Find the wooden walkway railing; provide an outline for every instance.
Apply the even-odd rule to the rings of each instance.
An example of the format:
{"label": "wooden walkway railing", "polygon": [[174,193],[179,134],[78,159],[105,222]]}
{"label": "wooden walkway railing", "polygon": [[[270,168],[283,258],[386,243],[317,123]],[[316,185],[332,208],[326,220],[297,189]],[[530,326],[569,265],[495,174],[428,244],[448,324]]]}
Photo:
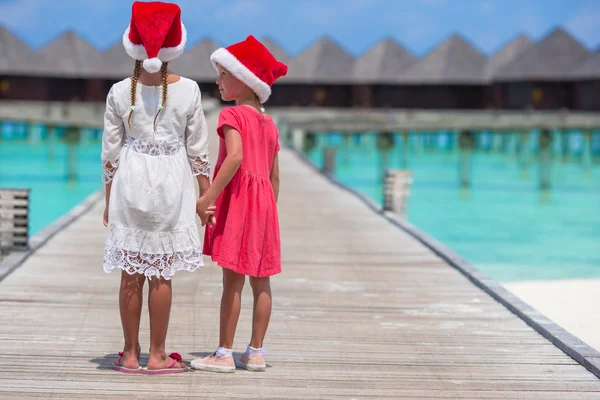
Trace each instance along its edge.
{"label": "wooden walkway railing", "polygon": [[407,199],[410,194],[410,188],[412,183],[411,172],[407,170],[393,170],[389,169],[386,173],[384,180],[384,186],[383,207],[384,211],[392,211],[402,216],[406,210],[407,204]]}
{"label": "wooden walkway railing", "polygon": [[20,250],[24,250],[28,248],[29,228],[29,197],[30,191],[27,189],[0,189],[0,252],[5,253],[13,249]]}

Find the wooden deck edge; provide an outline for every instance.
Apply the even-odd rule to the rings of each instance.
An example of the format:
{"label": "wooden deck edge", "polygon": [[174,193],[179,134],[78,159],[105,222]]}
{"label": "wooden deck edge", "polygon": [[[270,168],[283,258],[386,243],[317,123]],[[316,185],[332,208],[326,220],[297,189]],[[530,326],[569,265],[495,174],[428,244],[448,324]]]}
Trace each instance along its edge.
{"label": "wooden deck edge", "polygon": [[301,161],[314,171],[323,176],[332,184],[358,197],[367,207],[410,235],[426,246],[450,265],[468,278],[471,282],[484,291],[566,354],[572,358],[600,379],[600,352],[599,352],[564,329],[523,301],[509,291],[503,286],[473,266],[469,262],[437,240],[392,212],[384,212],[382,207],[365,195],[345,185],[333,177],[324,173],[319,169],[297,149],[285,146],[288,150],[292,151]]}
{"label": "wooden deck edge", "polygon": [[83,201],[74,207],[60,218],[56,220],[41,231],[29,239],[29,248],[25,251],[15,251],[10,253],[0,261],[0,282],[7,276],[21,265],[33,254],[46,243],[55,235],[70,225],[91,209],[94,205],[104,197],[104,187],[86,197]]}

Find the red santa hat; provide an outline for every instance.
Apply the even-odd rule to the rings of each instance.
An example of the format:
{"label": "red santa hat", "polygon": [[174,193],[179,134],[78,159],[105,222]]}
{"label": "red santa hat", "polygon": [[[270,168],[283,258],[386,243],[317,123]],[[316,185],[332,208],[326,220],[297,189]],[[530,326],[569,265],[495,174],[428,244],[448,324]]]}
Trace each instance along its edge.
{"label": "red santa hat", "polygon": [[215,69],[220,65],[253,90],[257,95],[261,103],[266,102],[271,93],[271,85],[279,78],[286,75],[288,67],[276,59],[262,43],[257,40],[254,36],[250,35],[243,41],[232,45],[226,48],[220,48],[211,54],[210,59]]}
{"label": "red santa hat", "polygon": [[123,36],[123,44],[127,53],[136,60],[143,61],[143,66],[146,71],[153,73],[160,71],[162,62],[171,61],[183,53],[187,38],[187,32],[181,20],[181,11],[178,5],[169,3],[157,2],[137,2],[133,2],[130,24]]}

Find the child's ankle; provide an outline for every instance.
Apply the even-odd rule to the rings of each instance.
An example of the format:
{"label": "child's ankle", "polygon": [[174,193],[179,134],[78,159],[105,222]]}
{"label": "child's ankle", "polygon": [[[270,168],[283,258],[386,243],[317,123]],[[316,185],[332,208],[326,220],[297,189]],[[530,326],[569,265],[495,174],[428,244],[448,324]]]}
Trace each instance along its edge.
{"label": "child's ankle", "polygon": [[123,349],[123,352],[126,353],[131,353],[135,354],[139,353],[141,349],[140,348],[139,344],[135,344],[131,345],[126,344]]}
{"label": "child's ankle", "polygon": [[266,355],[266,351],[263,346],[259,348],[253,347],[250,345],[248,345],[245,354],[248,356],[258,355],[262,355],[262,356]]}
{"label": "child's ankle", "polygon": [[167,354],[164,348],[160,349],[160,348],[153,349],[155,348],[150,348],[149,351],[149,356],[152,358],[166,358],[167,356]]}
{"label": "child's ankle", "polygon": [[233,351],[232,349],[228,349],[220,346],[217,349],[216,353],[215,351],[215,357],[219,358],[224,357],[229,357],[233,355]]}

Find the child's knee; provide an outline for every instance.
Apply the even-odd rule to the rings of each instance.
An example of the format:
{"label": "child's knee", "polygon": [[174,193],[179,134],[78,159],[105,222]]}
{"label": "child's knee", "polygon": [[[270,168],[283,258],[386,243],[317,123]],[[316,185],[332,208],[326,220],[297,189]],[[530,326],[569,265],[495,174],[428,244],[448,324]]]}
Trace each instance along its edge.
{"label": "child's knee", "polygon": [[149,286],[151,290],[160,288],[164,286],[170,287],[171,285],[171,280],[167,280],[162,277],[153,277],[148,279]]}
{"label": "child's knee", "polygon": [[227,270],[224,271],[223,282],[224,287],[228,288],[229,290],[240,291],[242,290],[245,284],[245,275],[238,274],[232,271]]}
{"label": "child's knee", "polygon": [[130,287],[133,286],[143,287],[144,283],[146,279],[145,275],[136,273],[134,274],[130,274],[125,271],[122,271],[121,278],[121,285]]}
{"label": "child's knee", "polygon": [[260,277],[262,278],[254,277],[250,277],[250,282],[251,286],[254,291],[265,291],[270,290],[270,278],[268,277]]}

